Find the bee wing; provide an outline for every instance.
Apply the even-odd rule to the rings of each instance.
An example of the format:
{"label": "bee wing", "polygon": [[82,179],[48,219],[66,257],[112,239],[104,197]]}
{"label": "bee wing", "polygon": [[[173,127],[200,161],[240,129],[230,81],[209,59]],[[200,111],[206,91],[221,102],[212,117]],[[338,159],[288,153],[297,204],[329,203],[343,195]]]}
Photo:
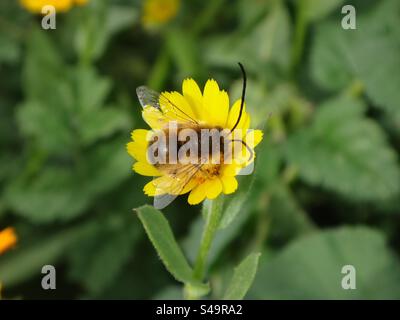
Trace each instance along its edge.
{"label": "bee wing", "polygon": [[155,108],[160,111],[167,120],[172,121],[176,121],[193,124],[198,124],[198,122],[184,111],[177,106],[167,97],[163,94],[155,91],[145,86],[141,86],[136,89],[137,95],[140,103],[143,108],[151,107]]}
{"label": "bee wing", "polygon": [[145,86],[138,86],[136,90],[137,95],[140,103],[143,108],[146,108],[147,106],[151,106],[160,110],[161,112],[161,108],[159,102],[159,98],[161,94]]}
{"label": "bee wing", "polygon": [[154,207],[158,209],[163,209],[171,203],[181,194],[184,194],[192,189],[188,188],[190,183],[195,175],[201,168],[203,164],[199,163],[200,164],[190,164],[184,165],[173,173],[165,176],[165,180],[157,183],[156,191],[156,195],[154,199]]}

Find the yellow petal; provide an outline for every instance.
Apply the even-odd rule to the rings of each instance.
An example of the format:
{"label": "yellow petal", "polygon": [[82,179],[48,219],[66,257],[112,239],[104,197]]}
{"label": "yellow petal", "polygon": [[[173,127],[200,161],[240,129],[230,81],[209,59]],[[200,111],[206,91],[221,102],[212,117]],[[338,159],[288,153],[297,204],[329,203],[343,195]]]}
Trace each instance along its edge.
{"label": "yellow petal", "polygon": [[57,12],[65,12],[69,10],[72,6],[74,1],[70,0],[21,0],[21,5],[30,11],[34,13],[41,13],[42,9],[45,5],[50,5],[54,6]]}
{"label": "yellow petal", "polygon": [[[233,105],[229,113],[228,120],[225,127],[231,129],[235,126],[236,123],[238,118],[239,118],[240,110],[241,99],[238,99]],[[244,104],[242,113],[238,124],[235,129],[247,129],[250,122],[250,119],[246,111],[246,104]]]}
{"label": "yellow petal", "polygon": [[148,130],[141,129],[137,129],[132,131],[131,136],[133,140],[133,142],[129,142],[127,145],[127,152],[134,158],[138,161],[147,162],[147,152],[148,140],[152,134],[152,132]]}
{"label": "yellow petal", "polygon": [[234,161],[239,165],[242,167],[245,167],[252,163],[255,160],[256,156],[254,149],[262,140],[263,136],[263,132],[260,130],[249,130],[244,140],[249,148],[253,151],[252,157],[249,151],[244,145],[240,152],[235,153]]}
{"label": "yellow petal", "polygon": [[236,163],[231,163],[233,164],[228,164],[224,165],[221,169],[221,176],[236,176],[238,172],[240,169]]}
{"label": "yellow petal", "polygon": [[199,87],[196,82],[192,79],[185,79],[183,82],[182,86],[182,90],[184,98],[187,100],[191,107],[196,117],[196,118],[200,119],[202,112],[203,97]]}
{"label": "yellow petal", "polygon": [[193,189],[190,193],[188,199],[188,203],[192,205],[198,204],[199,203],[204,200],[206,196],[206,192],[207,192],[205,183],[202,183]]}
{"label": "yellow petal", "polygon": [[246,140],[245,140],[249,147],[252,148],[256,147],[262,140],[263,136],[263,132],[260,130],[253,130],[249,132],[248,132],[246,136]]}
{"label": "yellow petal", "polygon": [[204,88],[203,101],[203,106],[202,111],[201,120],[211,125],[217,125],[219,108],[220,96],[220,90],[217,82],[213,79],[209,79],[206,83]]}
{"label": "yellow petal", "polygon": [[180,193],[181,195],[187,193],[197,186],[198,184],[198,182],[194,179],[193,179],[189,181]]}
{"label": "yellow petal", "polygon": [[218,177],[211,180],[209,180],[204,183],[206,188],[206,194],[208,199],[215,199],[222,191],[222,184],[219,178]]}
{"label": "yellow petal", "polygon": [[223,189],[223,193],[226,194],[230,194],[236,191],[237,187],[238,187],[238,183],[236,178],[232,176],[222,176],[221,179]]}
{"label": "yellow petal", "polygon": [[209,124],[214,126],[218,126],[224,128],[228,118],[229,110],[229,97],[226,91],[220,90],[218,85],[216,81],[211,79],[207,81],[204,89],[203,106],[204,114],[201,120]]}
{"label": "yellow petal", "polygon": [[155,167],[148,163],[139,161],[135,163],[134,162],[133,169],[134,171],[144,176],[160,176],[161,174]]}
{"label": "yellow petal", "polygon": [[150,132],[149,130],[141,129],[136,129],[132,131],[131,136],[131,137],[133,141],[147,143],[148,136],[147,136]]}
{"label": "yellow petal", "polygon": [[215,123],[216,125],[222,127],[220,128],[224,128],[228,118],[229,110],[229,97],[226,91],[222,90],[223,91],[220,91],[219,97],[217,101],[217,109],[213,114],[215,118]]}
{"label": "yellow petal", "polygon": [[135,160],[143,162],[148,162],[147,159],[147,146],[145,145],[139,144],[141,143],[134,141],[136,142],[129,142],[127,145],[127,150],[128,154],[132,156]]}
{"label": "yellow petal", "polygon": [[161,129],[165,127],[168,124],[169,120],[160,110],[154,107],[150,106],[146,106],[143,110],[142,112],[142,116],[144,120],[151,128],[156,129]]}
{"label": "yellow petal", "polygon": [[144,190],[147,195],[151,196],[155,196],[162,195],[168,193],[168,190],[165,188],[171,184],[171,178],[168,176],[162,176],[154,179],[147,184],[145,185]]}
{"label": "yellow petal", "polygon": [[174,91],[175,92],[163,92],[160,98],[160,105],[165,115],[170,121],[175,120],[178,122],[196,122],[196,117],[190,105],[186,99],[178,92]]}
{"label": "yellow petal", "polygon": [[249,129],[250,125],[250,117],[248,113],[245,113],[243,116],[243,124],[239,123],[239,124],[244,131],[247,131]]}
{"label": "yellow petal", "polygon": [[155,196],[156,191],[156,187],[154,183],[152,182],[154,181],[151,181],[145,185],[143,189],[144,193],[149,196]]}

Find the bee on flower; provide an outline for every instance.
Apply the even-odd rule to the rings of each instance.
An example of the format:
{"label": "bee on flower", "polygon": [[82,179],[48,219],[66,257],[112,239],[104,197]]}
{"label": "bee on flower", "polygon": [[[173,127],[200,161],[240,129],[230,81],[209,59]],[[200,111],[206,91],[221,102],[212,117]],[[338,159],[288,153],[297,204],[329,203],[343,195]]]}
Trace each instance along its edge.
{"label": "bee on flower", "polygon": [[246,110],[245,100],[246,84],[246,76],[243,66],[239,64],[243,74],[243,84],[242,97],[230,107],[228,93],[220,88],[215,80],[208,80],[202,93],[196,82],[192,79],[183,80],[182,94],[177,92],[164,92],[160,94],[145,87],[138,87],[137,92],[139,100],[143,108],[142,116],[152,130],[137,129],[132,132],[132,142],[128,143],[127,148],[128,152],[136,161],[133,166],[133,170],[141,175],[155,177],[144,188],[145,194],[154,197],[154,206],[159,209],[163,208],[173,201],[178,195],[189,193],[188,203],[193,205],[201,202],[205,199],[214,199],[221,194],[232,194],[238,187],[237,174],[251,174],[255,156],[254,148],[262,139],[262,130],[250,130],[250,117]]}

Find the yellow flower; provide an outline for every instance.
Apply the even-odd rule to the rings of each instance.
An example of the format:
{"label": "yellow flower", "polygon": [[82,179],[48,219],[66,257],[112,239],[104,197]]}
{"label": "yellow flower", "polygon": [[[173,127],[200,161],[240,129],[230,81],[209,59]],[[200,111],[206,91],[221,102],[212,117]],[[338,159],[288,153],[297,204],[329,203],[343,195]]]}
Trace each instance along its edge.
{"label": "yellow flower", "polygon": [[[17,242],[17,236],[16,236],[14,228],[8,227],[0,232],[0,255],[2,254],[13,247],[14,247]],[[2,298],[2,284],[0,281],[0,301]]]}
{"label": "yellow flower", "polygon": [[75,4],[78,5],[84,5],[89,1],[87,0],[75,0]]}
{"label": "yellow flower", "polygon": [[17,242],[17,236],[16,236],[14,228],[9,227],[1,231],[0,232],[0,255],[2,254],[13,247],[14,247]]}
{"label": "yellow flower", "polygon": [[180,0],[145,0],[143,7],[143,16],[142,20],[145,25],[156,25],[165,23],[169,21],[176,16],[180,5]]}
{"label": "yellow flower", "polygon": [[[196,82],[192,79],[184,79],[182,87],[183,94],[176,92],[164,92],[159,97],[157,106],[151,103],[147,104],[145,99],[141,100],[143,107],[142,116],[152,130],[137,129],[132,132],[132,141],[127,144],[127,151],[136,161],[133,166],[133,170],[142,175],[155,177],[152,181],[145,185],[144,192],[150,196],[158,196],[166,194],[179,195],[190,192],[188,199],[189,204],[198,204],[206,198],[213,199],[222,193],[230,194],[236,191],[238,184],[236,177],[241,169],[253,163],[255,155],[253,148],[262,140],[262,130],[248,130],[250,125],[250,117],[245,108],[245,103],[241,109],[241,99],[237,100],[230,109],[229,98],[227,92],[220,89],[215,80],[208,80],[202,93]],[[235,152],[232,161],[223,160],[218,163],[200,161],[200,165],[186,164],[171,164],[157,165],[149,159],[149,152],[151,144],[157,132],[169,130],[171,122],[176,122],[180,128],[191,126],[186,119],[192,119],[192,127],[196,129],[203,128],[217,128],[220,132],[224,131],[230,133],[225,136],[231,141],[239,141],[239,147],[240,153]],[[218,152],[218,157],[223,156],[226,149],[220,148]],[[179,112],[171,110],[171,106],[175,107]],[[240,138],[236,138],[237,130],[240,134]],[[138,88],[138,95],[140,100],[140,88]],[[235,138],[232,137],[234,128]],[[249,150],[252,155],[249,159]]]}
{"label": "yellow flower", "polygon": [[82,5],[86,4],[88,0],[20,0],[21,5],[29,11],[33,13],[41,13],[43,7],[47,5],[53,5],[56,10],[56,12],[64,12],[69,11],[72,7],[74,5]]}

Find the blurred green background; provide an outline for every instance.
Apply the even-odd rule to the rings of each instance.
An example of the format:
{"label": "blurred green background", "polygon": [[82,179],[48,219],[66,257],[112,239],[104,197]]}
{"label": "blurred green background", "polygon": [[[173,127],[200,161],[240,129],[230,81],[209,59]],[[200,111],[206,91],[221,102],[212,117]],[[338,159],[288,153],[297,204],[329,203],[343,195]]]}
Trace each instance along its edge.
{"label": "blurred green background", "polygon": [[[180,90],[183,78],[192,77],[202,86],[211,76],[236,99],[240,97],[241,79],[237,61],[244,63],[249,77],[247,103],[254,127],[264,127],[264,142],[258,147],[254,179],[243,178],[236,194],[226,197],[238,200],[236,220],[219,232],[211,252],[209,277],[213,291],[211,298],[219,298],[232,269],[248,251],[260,250],[262,255],[256,279],[247,297],[258,299],[355,299],[400,299],[400,105],[400,2],[396,0],[371,0],[345,1],[356,8],[357,30],[344,30],[341,26],[343,0],[265,0],[165,1],[160,10],[167,15],[145,10],[147,1],[121,0],[110,1],[91,0],[57,15],[57,30],[41,30],[41,17],[28,11],[16,1],[0,1],[0,230],[10,226],[15,228],[19,239],[16,247],[0,257],[0,280],[5,298],[41,299],[76,298],[121,298],[126,299],[181,298],[181,288],[165,270],[132,209],[152,201],[141,190],[148,179],[131,172],[132,160],[125,150],[132,128],[145,128],[135,93],[135,87],[145,84],[156,90]],[[164,211],[178,240],[191,262],[197,249],[202,222],[200,206],[192,207],[181,197]],[[46,291],[41,288],[41,267],[48,263],[57,268],[57,289]],[[349,264],[356,267],[357,290],[343,290],[341,268]]]}

